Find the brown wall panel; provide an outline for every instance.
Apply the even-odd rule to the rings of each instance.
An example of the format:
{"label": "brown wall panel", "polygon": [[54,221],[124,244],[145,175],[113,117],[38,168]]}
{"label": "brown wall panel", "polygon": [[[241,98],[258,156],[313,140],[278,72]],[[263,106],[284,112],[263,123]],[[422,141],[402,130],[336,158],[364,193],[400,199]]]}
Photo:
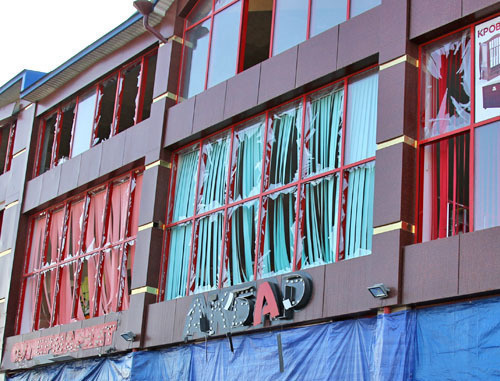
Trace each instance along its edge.
{"label": "brown wall panel", "polygon": [[496,0],[462,0],[462,14],[465,16],[478,11],[478,16],[480,17],[490,12],[495,12],[500,10],[500,3]]}
{"label": "brown wall panel", "polygon": [[145,347],[162,345],[173,342],[174,320],[175,316],[176,300],[172,300],[161,303],[152,304],[148,306],[148,311],[144,341]]}
{"label": "brown wall panel", "polygon": [[224,106],[226,95],[226,86],[227,80],[215,86],[210,88],[196,96],[192,133],[197,133],[222,121],[224,114]]}
{"label": "brown wall panel", "polygon": [[102,147],[102,154],[101,163],[99,171],[99,176],[105,175],[121,167],[123,163],[123,158],[124,152],[123,148],[125,144],[125,139],[126,135],[125,132],[122,132],[101,143]]}
{"label": "brown wall panel", "polygon": [[14,154],[18,152],[24,148],[28,148],[30,136],[31,136],[32,128],[37,125],[33,119],[35,114],[36,106],[32,104],[32,106],[18,114],[18,120],[17,118],[15,141],[13,151]]}
{"label": "brown wall panel", "polygon": [[164,146],[168,146],[176,143],[188,137],[192,134],[195,103],[196,97],[193,97],[182,102],[168,109]]}
{"label": "brown wall panel", "polygon": [[500,242],[500,227],[460,235],[460,258],[459,291],[461,295],[475,293],[500,289],[500,256],[499,252]]}
{"label": "brown wall panel", "polygon": [[224,110],[224,119],[231,117],[248,110],[256,106],[258,102],[259,86],[259,82],[261,70],[261,63],[246,70],[231,78],[227,81],[226,96]]}
{"label": "brown wall panel", "polygon": [[461,0],[441,0],[437,1],[433,0],[411,0],[411,7],[410,32],[410,40],[458,19],[461,17],[461,9],[462,5]]}
{"label": "brown wall panel", "polygon": [[258,102],[263,103],[268,101],[294,89],[295,85],[297,61],[298,47],[296,46],[261,63],[261,68],[259,88]]}
{"label": "brown wall panel", "polygon": [[42,179],[42,185],[40,197],[40,205],[53,199],[57,196],[57,191],[58,191],[61,174],[61,166],[58,166],[48,171],[41,175]]}
{"label": "brown wall panel", "polygon": [[414,139],[417,139],[417,101],[418,69],[414,66],[406,62],[395,65],[380,71],[379,76],[378,102],[377,125],[377,142],[379,143],[404,135],[408,136]]}
{"label": "brown wall panel", "polygon": [[89,182],[94,180],[99,177],[99,171],[101,164],[101,159],[103,147],[103,144],[99,144],[81,154],[81,161],[78,180],[78,186],[83,185]]}
{"label": "brown wall panel", "polygon": [[404,251],[403,304],[408,304],[453,297],[458,295],[458,278],[459,260],[459,236],[441,239],[424,243],[407,246]]}
{"label": "brown wall panel", "polygon": [[140,211],[139,216],[139,226],[153,222],[165,222],[166,212],[166,201],[168,196],[169,178],[170,169],[163,167],[157,166],[146,170],[143,175],[143,182],[142,186]]}
{"label": "brown wall panel", "polygon": [[310,39],[299,45],[298,50],[297,70],[296,81],[296,87],[302,86],[316,79],[334,72],[337,68],[337,51],[339,27],[336,26]]}
{"label": "brown wall panel", "polygon": [[61,165],[61,176],[58,191],[58,195],[64,194],[68,192],[77,188],[78,184],[79,170],[81,165],[81,161],[82,155],[79,155],[67,161]]}
{"label": "brown wall panel", "polygon": [[12,159],[10,171],[6,174],[8,181],[5,185],[5,197],[6,205],[13,201],[18,200],[23,190],[24,184],[26,177],[26,169],[28,154],[29,153],[25,152],[17,157]]}
{"label": "brown wall panel", "polygon": [[138,232],[137,237],[133,272],[132,276],[131,289],[139,288],[145,286],[157,288],[159,283],[159,278],[161,267],[162,250],[163,240],[163,230],[156,228],[150,228]]}
{"label": "brown wall panel", "polygon": [[383,8],[379,6],[370,10],[355,17],[350,20],[339,25],[339,38],[338,47],[337,68],[339,69],[353,64],[368,57],[378,53],[379,49],[379,23],[384,17],[381,10]]}

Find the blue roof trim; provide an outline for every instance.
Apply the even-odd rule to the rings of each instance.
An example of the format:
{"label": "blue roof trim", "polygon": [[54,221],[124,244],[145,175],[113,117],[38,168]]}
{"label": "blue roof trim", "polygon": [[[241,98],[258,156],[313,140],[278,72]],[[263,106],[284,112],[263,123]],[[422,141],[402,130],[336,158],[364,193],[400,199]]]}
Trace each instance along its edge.
{"label": "blue roof trim", "polygon": [[[138,21],[142,19],[142,15],[138,12],[137,12],[131,16],[131,17],[114,29],[93,43],[61,65],[40,79],[22,92],[20,97],[22,98],[41,86],[54,77],[85,56],[111,39],[125,30]],[[155,5],[160,0],[154,0]]]}
{"label": "blue roof trim", "polygon": [[21,91],[24,91],[25,88],[29,86],[37,80],[47,74],[43,72],[28,70],[23,70],[6,83],[0,88],[0,94],[1,94],[20,81],[22,81],[21,87]]}

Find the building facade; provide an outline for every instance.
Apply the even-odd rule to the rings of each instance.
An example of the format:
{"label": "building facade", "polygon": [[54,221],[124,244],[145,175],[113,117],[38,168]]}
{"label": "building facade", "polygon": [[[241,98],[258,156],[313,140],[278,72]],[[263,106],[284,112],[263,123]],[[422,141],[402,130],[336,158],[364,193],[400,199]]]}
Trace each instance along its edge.
{"label": "building facade", "polygon": [[1,134],[0,219],[0,326],[3,333],[1,370],[10,379],[48,378],[187,379],[439,379],[446,373],[453,379],[493,379],[500,376],[494,362],[500,350],[500,258],[495,250],[500,241],[499,160],[500,82],[500,4],[490,0],[348,0],[336,2],[313,0],[157,0],[147,21],[158,33],[145,32],[139,12],[49,74],[23,72],[1,88],[0,121]]}

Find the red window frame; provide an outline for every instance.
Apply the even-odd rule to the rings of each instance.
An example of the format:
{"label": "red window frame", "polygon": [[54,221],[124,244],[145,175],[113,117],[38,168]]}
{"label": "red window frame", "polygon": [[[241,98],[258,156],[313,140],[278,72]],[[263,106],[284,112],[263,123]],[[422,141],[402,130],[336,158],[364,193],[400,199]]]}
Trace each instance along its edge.
{"label": "red window frame", "polygon": [[[213,30],[214,19],[217,14],[237,3],[241,1],[242,3],[240,21],[240,27],[236,69],[235,75],[243,70],[243,59],[245,52],[246,21],[248,13],[248,5],[250,0],[233,0],[215,11],[215,5],[217,0],[199,0],[193,6],[185,18],[184,23],[184,28],[183,41],[186,41],[186,34],[192,29],[209,20],[211,25],[209,36],[209,40],[206,65],[205,70],[205,75],[204,90],[206,90],[208,85],[208,78]],[[188,26],[188,20],[194,10],[200,1],[212,1],[212,6],[209,15],[204,17],[198,21]],[[184,78],[183,67],[185,58],[184,53],[184,47],[179,68],[178,83],[178,88],[177,92],[179,95],[177,101],[179,102],[184,91],[182,82]],[[270,41],[269,58],[273,56],[273,43],[275,26],[276,6],[277,0],[273,0],[272,19]],[[308,1],[306,41],[310,38],[312,0],[305,0]],[[346,21],[350,19],[351,7],[351,0],[343,0],[347,2]]]}
{"label": "red window frame", "polygon": [[[16,125],[16,121],[4,125],[0,128],[5,129],[9,129],[8,136],[7,135],[8,140],[6,150],[3,167],[0,167],[0,175],[9,171],[10,170],[13,156],[13,151],[15,139]],[[3,139],[2,135],[0,135],[0,139]]]}
{"label": "red window frame", "polygon": [[[89,190],[34,215],[30,218],[24,267],[22,278],[22,286],[16,324],[16,332],[20,334],[24,307],[24,300],[27,290],[27,281],[30,277],[36,281],[36,294],[32,304],[32,325],[29,330],[34,331],[39,329],[39,323],[44,273],[55,271],[56,281],[56,290],[52,298],[50,317],[50,327],[56,325],[60,297],[63,292],[71,292],[71,290],[61,290],[61,281],[63,268],[72,264],[76,265],[73,280],[73,289],[71,313],[71,320],[76,322],[77,318],[78,297],[80,293],[82,267],[80,262],[94,254],[99,256],[96,273],[94,302],[91,307],[91,317],[99,316],[99,298],[101,294],[104,257],[106,251],[119,246],[120,254],[118,273],[120,278],[118,295],[113,295],[113,301],[116,311],[123,310],[124,301],[127,296],[124,292],[125,288],[124,271],[127,267],[127,246],[136,241],[136,234],[130,234],[135,228],[131,226],[134,204],[141,201],[136,197],[141,195],[137,191],[137,178],[143,174],[143,167],[123,174]],[[105,240],[109,226],[113,184],[123,179],[128,179],[127,192],[127,211],[123,238],[107,244]],[[102,237],[96,237],[101,243],[91,250],[84,252],[83,248],[88,226],[88,214],[91,196],[96,191],[105,192],[105,200],[103,214]],[[83,201],[83,219],[78,247],[78,254],[68,258],[66,242],[69,238],[68,227],[72,203]],[[48,238],[50,231],[52,213],[64,210],[64,216],[59,248],[56,261],[44,266],[42,264],[47,260],[48,250]],[[31,253],[31,246],[36,220],[44,218],[44,235],[41,253]],[[30,271],[29,267],[32,260],[40,264],[38,269]]]}
{"label": "red window frame", "polygon": [[[192,230],[186,295],[194,294],[194,290],[190,290],[190,278],[192,274],[193,256],[196,250],[196,245],[194,241],[196,226],[196,221],[209,215],[214,215],[220,212],[224,212],[223,231],[217,289],[224,287],[222,277],[224,262],[227,258],[224,242],[227,242],[230,231],[228,227],[228,211],[232,208],[253,201],[258,201],[258,231],[255,248],[253,280],[258,279],[258,260],[262,255],[264,244],[265,219],[262,215],[262,211],[265,207],[264,202],[267,196],[279,193],[285,190],[296,188],[295,213],[295,221],[292,266],[291,271],[301,270],[301,264],[298,256],[298,238],[303,229],[302,224],[298,223],[300,211],[305,207],[305,199],[302,195],[302,188],[312,181],[338,174],[341,183],[348,175],[348,170],[368,163],[375,162],[375,155],[349,164],[344,163],[346,151],[348,86],[350,79],[374,69],[378,65],[374,65],[316,89],[251,117],[237,124],[225,128],[177,149],[172,154],[173,160],[172,171],[170,176],[169,197],[167,204],[163,251],[163,260],[160,279],[158,301],[164,300],[165,296],[169,257],[170,238],[169,229],[188,223],[192,223]],[[341,151],[340,164],[337,168],[314,174],[304,175],[303,170],[307,100],[312,95],[335,85],[344,88]],[[300,103],[302,108],[302,115],[298,170],[298,179],[281,186],[266,189],[270,169],[271,151],[268,145],[267,137],[270,119],[275,111],[293,103]],[[242,199],[231,202],[229,198],[234,191],[234,176],[231,176],[233,165],[232,154],[235,131],[247,122],[263,116],[265,119],[260,190],[258,194]],[[230,138],[228,167],[224,205],[217,207],[205,212],[197,213],[197,208],[200,195],[200,165],[203,155],[203,143],[208,141],[217,136],[221,136],[225,133],[229,133]],[[174,203],[176,174],[179,154],[198,144],[199,149],[194,205],[194,211],[193,216],[172,222],[173,207]],[[339,222],[342,212],[346,213],[347,201],[343,203],[343,197],[339,197],[339,203],[336,207]],[[335,256],[335,262],[344,260],[344,251],[339,252],[341,238],[337,238]],[[339,223],[337,227],[337,237],[341,237],[345,229],[345,218],[343,224]],[[347,199],[347,189],[343,189],[343,196]]]}
{"label": "red window frame", "polygon": [[[420,65],[418,75],[418,118],[419,122],[417,132],[417,188],[418,192],[415,212],[417,217],[417,222],[415,238],[416,243],[422,242],[423,222],[423,200],[424,150],[426,146],[446,141],[464,135],[469,135],[469,166],[468,170],[469,180],[469,232],[474,231],[474,193],[475,137],[475,130],[480,127],[499,121],[500,121],[500,116],[487,119],[479,122],[475,122],[475,38],[475,26],[482,23],[499,16],[500,12],[496,14],[461,28],[452,31],[429,41],[419,46],[419,62],[423,62],[423,50],[426,46],[458,33],[463,32],[468,30],[470,37],[470,86],[471,90],[470,99],[470,123],[463,127],[428,138],[421,138],[421,132],[424,124],[423,113],[425,108],[422,101],[423,97],[422,82],[423,77],[422,72],[422,65]],[[461,233],[453,228],[451,236]],[[456,185],[452,191],[456,194]],[[453,219],[455,219],[455,213],[453,213]]]}
{"label": "red window frame", "polygon": [[115,94],[115,98],[110,137],[119,133],[118,128],[121,107],[122,95],[122,89],[125,72],[130,68],[136,65],[141,66],[138,82],[138,96],[136,100],[136,107],[134,119],[134,125],[142,121],[142,116],[144,105],[144,99],[146,88],[146,80],[148,77],[148,65],[149,59],[157,55],[157,46],[154,49],[118,69],[105,77],[96,84],[79,92],[77,96],[61,104],[57,107],[41,117],[37,140],[36,161],[33,172],[33,177],[40,175],[41,171],[42,147],[47,121],[52,116],[56,115],[56,120],[53,144],[51,148],[51,153],[49,169],[51,169],[58,165],[57,160],[62,130],[63,116],[63,109],[75,101],[75,104],[71,135],[69,154],[69,158],[72,158],[73,142],[80,98],[88,95],[93,90],[96,96],[92,126],[91,140],[89,142],[89,149],[99,143],[95,142],[98,132],[98,124],[100,116],[99,103],[99,92],[102,85],[108,80],[116,76],[117,78],[117,85]]}

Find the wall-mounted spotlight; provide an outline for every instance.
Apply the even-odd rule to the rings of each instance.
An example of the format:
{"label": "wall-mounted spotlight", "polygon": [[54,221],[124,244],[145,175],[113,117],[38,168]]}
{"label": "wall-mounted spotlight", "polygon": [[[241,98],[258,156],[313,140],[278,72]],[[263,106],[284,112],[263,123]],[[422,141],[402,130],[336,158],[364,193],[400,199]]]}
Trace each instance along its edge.
{"label": "wall-mounted spotlight", "polygon": [[372,286],[368,287],[368,290],[374,298],[381,299],[387,298],[389,295],[390,289],[386,287],[383,283],[379,283]]}
{"label": "wall-mounted spotlight", "polygon": [[135,340],[136,336],[136,334],[131,331],[122,332],[120,336],[125,340],[131,342]]}
{"label": "wall-mounted spotlight", "polygon": [[158,38],[161,42],[166,43],[168,42],[168,38],[163,37],[160,33],[149,24],[149,16],[153,11],[155,5],[151,2],[147,0],[134,0],[133,5],[143,17],[143,22],[144,28]]}

